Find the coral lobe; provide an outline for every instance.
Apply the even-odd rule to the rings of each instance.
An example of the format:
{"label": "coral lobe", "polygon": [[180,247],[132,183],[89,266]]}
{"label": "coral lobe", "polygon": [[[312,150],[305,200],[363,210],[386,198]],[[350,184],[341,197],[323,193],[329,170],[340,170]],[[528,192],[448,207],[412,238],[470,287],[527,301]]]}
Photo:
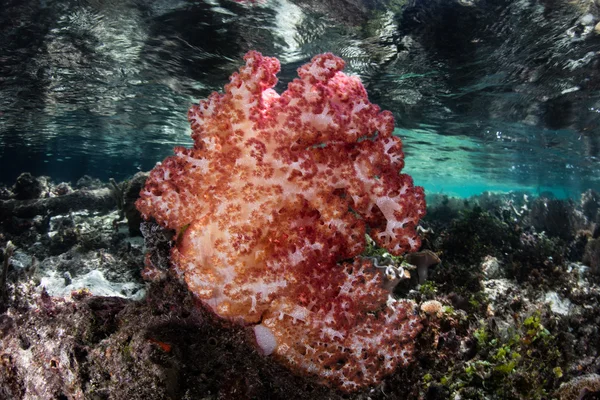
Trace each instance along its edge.
{"label": "coral lobe", "polygon": [[351,390],[377,382],[397,365],[409,362],[413,339],[421,326],[410,302],[392,300],[382,287],[381,276],[368,261],[342,262],[358,256],[364,249],[367,230],[377,243],[395,255],[418,249],[420,242],[414,228],[425,212],[423,188],[413,186],[411,177],[400,173],[404,163],[401,140],[393,135],[393,115],[370,103],[360,79],[341,73],[344,61],[330,54],[319,55],[298,70],[299,75],[280,96],[271,88],[277,83],[278,60],[250,51],[240,72],[233,74],[223,94],[214,94],[190,109],[188,116],[193,132],[194,148],[175,148],[175,154],[153,169],[137,204],[142,214],[180,233],[172,254],[175,269],[182,273],[190,290],[219,316],[248,324],[258,324],[275,355],[290,366]]}

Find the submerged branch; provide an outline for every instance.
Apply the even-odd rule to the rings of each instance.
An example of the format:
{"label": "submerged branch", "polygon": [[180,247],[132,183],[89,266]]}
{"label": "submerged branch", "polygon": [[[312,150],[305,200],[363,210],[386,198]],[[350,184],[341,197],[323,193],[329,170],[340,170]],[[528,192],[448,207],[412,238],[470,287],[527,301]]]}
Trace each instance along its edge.
{"label": "submerged branch", "polygon": [[92,190],[79,190],[62,196],[29,200],[19,200],[15,199],[5,200],[0,200],[0,220],[12,216],[23,218],[32,218],[38,215],[57,215],[84,209],[89,210],[103,211],[113,209],[116,204],[114,195],[112,190],[107,188]]}

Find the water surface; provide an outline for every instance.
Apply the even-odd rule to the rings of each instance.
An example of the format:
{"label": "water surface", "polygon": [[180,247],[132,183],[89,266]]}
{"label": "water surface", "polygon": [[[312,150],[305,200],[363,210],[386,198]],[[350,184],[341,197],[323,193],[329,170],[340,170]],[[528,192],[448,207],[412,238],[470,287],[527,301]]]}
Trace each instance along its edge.
{"label": "water surface", "polygon": [[49,175],[55,180],[73,181],[86,174],[103,179],[122,179],[149,168],[172,152],[172,146],[191,144],[186,114],[190,105],[226,84],[228,76],[242,64],[242,56],[251,48],[282,60],[279,91],[294,77],[296,68],[320,52],[332,52],[346,59],[348,72],[361,77],[373,102],[393,112],[406,150],[406,171],[429,191],[465,196],[486,191],[528,190],[535,193],[550,191],[560,197],[576,196],[588,188],[600,190],[600,34],[594,32],[600,13],[595,3],[509,0],[452,1],[352,0],[307,1],[303,0],[209,1],[56,1],[4,0],[0,20],[0,141],[0,182],[11,184],[21,172]]}

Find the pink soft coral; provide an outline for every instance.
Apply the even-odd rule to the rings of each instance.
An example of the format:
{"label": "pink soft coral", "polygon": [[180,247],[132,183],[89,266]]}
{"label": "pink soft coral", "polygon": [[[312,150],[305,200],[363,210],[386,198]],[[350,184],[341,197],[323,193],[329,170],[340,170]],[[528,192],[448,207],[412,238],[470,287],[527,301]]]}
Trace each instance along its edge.
{"label": "pink soft coral", "polygon": [[146,218],[151,217],[180,234],[172,255],[175,268],[183,274],[190,290],[219,316],[254,325],[259,343],[266,352],[272,352],[289,365],[350,390],[379,381],[384,374],[391,372],[398,363],[406,364],[411,356],[412,340],[421,327],[410,302],[391,300],[381,285],[382,278],[369,262],[358,259],[352,263],[340,263],[359,255],[364,249],[366,228],[377,243],[396,255],[419,248],[420,242],[414,228],[425,211],[424,194],[408,175],[398,173],[403,167],[402,141],[393,135],[393,115],[370,103],[359,79],[341,73],[345,62],[331,54],[319,55],[298,70],[299,75],[280,96],[273,89],[280,66],[278,60],[250,51],[245,57],[246,65],[231,77],[223,95],[215,93],[189,110],[194,148],[175,148],[175,154],[153,169],[137,205]]}

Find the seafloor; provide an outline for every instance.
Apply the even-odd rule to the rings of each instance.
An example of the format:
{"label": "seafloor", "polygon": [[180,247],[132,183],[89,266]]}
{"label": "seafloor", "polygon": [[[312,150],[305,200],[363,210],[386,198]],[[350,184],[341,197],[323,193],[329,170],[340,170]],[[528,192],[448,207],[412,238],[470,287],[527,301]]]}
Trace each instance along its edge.
{"label": "seafloor", "polygon": [[[417,301],[425,324],[417,340],[413,364],[399,369],[377,386],[350,395],[319,384],[310,377],[296,375],[256,350],[251,331],[215,318],[196,303],[179,279],[167,270],[170,234],[149,223],[142,223],[133,204],[146,177],[142,173],[125,182],[101,182],[85,176],[75,184],[53,183],[50,178],[22,174],[13,186],[0,188],[0,240],[2,271],[0,286],[0,399],[113,399],[117,400],[192,399],[589,399],[600,397],[600,194],[589,190],[578,199],[558,201],[549,194],[483,194],[466,200],[429,194],[427,215],[421,224],[423,251],[402,261],[370,245],[366,255],[396,263],[409,261],[415,265],[410,277],[396,286],[395,295]],[[145,254],[165,269],[156,276],[141,277]]]}

